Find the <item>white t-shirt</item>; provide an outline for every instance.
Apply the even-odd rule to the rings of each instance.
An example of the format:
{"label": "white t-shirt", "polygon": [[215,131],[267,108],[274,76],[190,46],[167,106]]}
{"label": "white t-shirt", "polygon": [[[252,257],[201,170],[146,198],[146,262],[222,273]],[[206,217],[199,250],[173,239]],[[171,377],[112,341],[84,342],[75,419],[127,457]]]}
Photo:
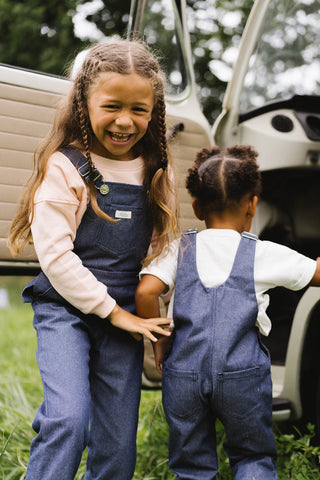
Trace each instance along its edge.
{"label": "white t-shirt", "polygon": [[[277,286],[281,286],[293,290],[303,289],[311,281],[316,269],[316,261],[304,256],[285,246],[271,242],[257,240],[254,268],[254,278],[258,309],[257,324],[262,335],[268,335],[271,329],[271,322],[265,311],[269,304],[269,297],[266,291]],[[197,267],[200,279],[205,286],[211,288],[222,284],[230,275],[236,253],[241,237],[237,231],[226,229],[207,229],[197,233],[196,253]],[[151,262],[149,266],[143,269],[139,275],[151,274],[162,280],[168,287],[166,293],[174,290],[177,270],[177,264],[179,245],[179,240],[171,242],[169,252],[160,256]],[[173,298],[172,296],[168,311],[168,318],[172,317]]]}

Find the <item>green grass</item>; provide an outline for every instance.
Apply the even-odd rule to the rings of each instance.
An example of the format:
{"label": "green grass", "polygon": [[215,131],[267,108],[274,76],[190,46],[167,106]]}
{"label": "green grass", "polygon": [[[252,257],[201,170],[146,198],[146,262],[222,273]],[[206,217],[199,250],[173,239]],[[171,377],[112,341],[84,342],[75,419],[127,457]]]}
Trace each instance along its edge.
{"label": "green grass", "polygon": [[[0,480],[24,480],[29,456],[29,447],[34,434],[31,425],[37,408],[42,400],[42,388],[35,358],[36,346],[36,339],[32,324],[32,311],[30,305],[22,305],[20,293],[28,278],[0,277],[0,287],[9,290],[10,307],[0,311],[0,476]],[[137,439],[138,456],[134,480],[173,480],[175,476],[169,472],[167,454],[168,431],[161,403],[161,392],[143,390]],[[296,427],[285,430],[283,426],[275,425],[276,440],[279,454],[278,467],[279,480],[319,480],[320,447],[312,444],[313,426],[309,424],[302,434]],[[232,480],[232,476],[227,458],[223,449],[224,433],[222,426],[218,423],[217,428],[219,467],[218,480]],[[85,453],[75,480],[83,479],[85,472]]]}

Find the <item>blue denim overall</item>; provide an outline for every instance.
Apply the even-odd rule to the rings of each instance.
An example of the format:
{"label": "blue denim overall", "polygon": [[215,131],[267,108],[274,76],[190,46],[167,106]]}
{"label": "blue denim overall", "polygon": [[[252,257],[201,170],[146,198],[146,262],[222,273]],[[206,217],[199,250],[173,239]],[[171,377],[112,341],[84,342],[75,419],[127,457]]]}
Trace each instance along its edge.
{"label": "blue denim overall", "polygon": [[215,288],[208,288],[203,285],[199,277],[196,264],[196,233],[192,232],[183,238],[179,255],[173,315],[175,326],[175,332],[165,356],[163,374],[163,403],[170,431],[169,446],[170,467],[180,480],[211,480],[215,478],[218,470],[216,449],[215,421],[218,417],[224,426],[227,440],[225,446],[235,478],[239,480],[273,480],[277,478],[275,464],[277,455],[272,429],[272,390],[269,354],[262,344],[255,325],[258,311],[254,281],[254,264],[256,237],[246,233],[242,235],[230,275],[224,283]]}
{"label": "blue denim overall", "polygon": [[[114,327],[106,320],[93,315],[83,314],[63,299],[54,289],[42,271],[23,291],[24,302],[31,302],[34,312],[34,326],[37,332],[38,342],[37,359],[44,390],[44,400],[34,420],[33,427],[37,434],[32,443],[27,475],[27,480],[72,480],[77,472],[83,451],[88,445],[88,454],[86,480],[129,480],[133,477],[136,458],[136,439],[143,359],[143,342],[136,341],[129,333]],[[104,183],[100,176],[96,182],[98,203],[101,209],[114,218],[116,210],[123,218],[116,225],[97,216],[89,206],[77,231],[74,247],[75,252],[100,281],[107,285],[109,294],[126,310],[135,313],[134,296],[141,267],[140,262],[147,252],[152,233],[152,224],[144,187],[118,183]],[[77,167],[81,175],[86,179],[89,172],[85,157],[78,150],[68,149],[63,151]]]}

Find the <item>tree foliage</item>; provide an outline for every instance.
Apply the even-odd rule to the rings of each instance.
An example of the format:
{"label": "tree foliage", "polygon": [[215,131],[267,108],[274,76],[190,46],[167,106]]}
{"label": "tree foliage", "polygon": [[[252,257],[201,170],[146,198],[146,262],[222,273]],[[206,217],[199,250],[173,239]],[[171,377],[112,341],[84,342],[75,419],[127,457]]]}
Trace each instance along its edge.
{"label": "tree foliage", "polygon": [[101,0],[102,7],[95,14],[88,15],[87,20],[95,24],[100,31],[107,37],[116,34],[120,36],[125,36],[129,17],[130,4],[130,0]]}
{"label": "tree foliage", "polygon": [[[0,62],[56,74],[63,74],[67,65],[79,51],[94,41],[115,35],[126,36],[131,0],[51,0],[47,2],[40,0],[0,0]],[[308,81],[313,74],[312,91],[319,82],[314,78],[318,59],[319,36],[317,27],[319,16],[319,0],[295,2],[284,0],[273,0],[269,9],[268,31],[260,40],[260,47],[251,77],[254,81],[255,93],[251,84],[245,85],[243,106],[249,108],[264,97],[267,102],[284,92],[282,78],[287,72],[293,71],[291,88],[286,94],[297,91],[296,71],[300,64],[309,63]],[[187,0],[187,15],[198,95],[205,115],[212,124],[220,111],[224,93],[229,80],[243,30],[254,0]],[[146,0],[143,34],[148,43],[159,52],[174,93],[184,89],[186,72],[182,70],[176,43],[171,0]],[[75,35],[74,23],[80,10],[93,5],[93,10],[82,14],[95,28],[94,35],[78,28]],[[277,41],[272,40],[269,34],[271,28]],[[278,47],[282,43],[287,49]]]}
{"label": "tree foliage", "polygon": [[40,0],[14,1],[10,0],[0,0],[0,62],[56,74],[62,74],[67,60],[74,56],[74,52],[81,48],[83,42],[74,36],[74,26],[72,20],[78,0],[51,0],[47,2]]}
{"label": "tree foliage", "polygon": [[[73,19],[79,6],[88,3],[84,0],[51,0],[47,2],[40,0],[15,1],[9,0],[0,0],[0,62],[55,74],[63,74],[68,63],[74,58],[75,54],[94,40],[84,32],[80,32],[80,38],[75,36]],[[195,61],[196,78],[204,111],[211,122],[220,107],[226,81],[216,75],[215,68],[219,66],[223,52],[233,44],[238,43],[247,16],[253,0],[236,0],[232,2],[224,0],[188,0],[188,15],[190,19],[190,32]],[[86,20],[94,24],[101,33],[101,38],[116,35],[125,36],[127,28],[130,4],[130,0],[96,0],[96,13],[88,14]],[[148,37],[159,47],[166,66],[176,62],[171,49],[167,47],[166,28],[160,35],[160,30],[152,27],[152,20],[146,27],[152,34]],[[230,27],[224,23],[226,12],[238,11],[238,23]],[[155,23],[161,21],[156,15],[152,18]]]}

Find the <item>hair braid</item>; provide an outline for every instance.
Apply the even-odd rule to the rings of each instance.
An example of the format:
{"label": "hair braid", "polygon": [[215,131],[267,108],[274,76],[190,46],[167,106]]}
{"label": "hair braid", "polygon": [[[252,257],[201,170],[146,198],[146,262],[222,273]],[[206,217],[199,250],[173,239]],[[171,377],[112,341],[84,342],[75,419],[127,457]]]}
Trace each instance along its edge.
{"label": "hair braid", "polygon": [[77,113],[81,132],[81,140],[85,150],[85,154],[89,167],[90,174],[89,175],[89,185],[91,198],[90,199],[92,207],[95,213],[109,221],[116,223],[118,222],[101,210],[98,204],[97,197],[97,193],[94,181],[95,170],[95,166],[92,160],[90,149],[89,140],[91,136],[89,134],[90,129],[88,117],[84,114],[84,107],[83,94],[85,77],[84,75],[80,77],[77,85],[76,96]]}
{"label": "hair braid", "polygon": [[168,149],[166,135],[166,109],[164,99],[162,95],[158,102],[158,123],[160,136],[159,134],[159,143],[161,155],[161,165],[164,171],[167,167],[168,163]]}

